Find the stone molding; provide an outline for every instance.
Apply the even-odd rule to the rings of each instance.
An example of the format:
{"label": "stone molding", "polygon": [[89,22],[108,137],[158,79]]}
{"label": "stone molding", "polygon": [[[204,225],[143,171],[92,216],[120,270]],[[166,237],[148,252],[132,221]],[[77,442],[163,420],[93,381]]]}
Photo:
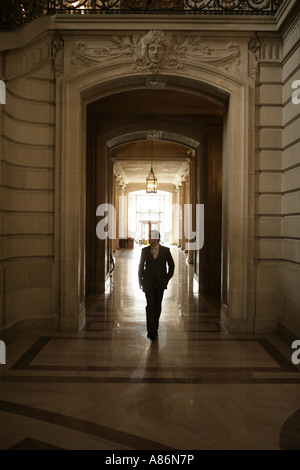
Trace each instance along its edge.
{"label": "stone molding", "polygon": [[263,41],[261,47],[261,53],[260,62],[281,62],[282,58],[282,42],[277,40],[275,40]]}
{"label": "stone molding", "polygon": [[5,62],[5,78],[7,80],[26,75],[29,75],[46,66],[51,63],[55,78],[56,78],[63,73],[63,57],[64,43],[62,38],[59,34],[53,37],[49,37],[38,43],[24,49],[11,52],[8,51]]}
{"label": "stone molding", "polygon": [[255,79],[258,69],[260,63],[281,63],[282,57],[282,42],[276,38],[260,38],[257,36],[249,41],[248,46],[248,74],[251,79]]}
{"label": "stone molding", "polygon": [[[122,60],[124,65],[124,73],[132,73],[147,72],[151,74],[158,74],[179,71],[183,72],[191,66],[202,66],[208,69],[219,69],[231,75],[239,75],[243,73],[242,62],[243,48],[241,44],[228,40],[227,45],[225,39],[219,46],[219,41],[211,40],[207,37],[203,39],[197,36],[160,30],[150,30],[145,33],[134,33],[130,35],[114,35],[93,40],[81,40],[71,43],[71,64],[79,73],[85,69],[112,65]],[[55,36],[50,36],[22,50],[15,50],[7,53],[5,59],[5,79],[7,80],[22,76],[29,75],[50,64],[55,78],[57,78],[64,73],[64,57],[65,53],[64,38],[56,32]],[[278,39],[266,39],[252,38],[248,44],[248,75],[251,79],[255,78],[259,61],[280,61],[282,57],[282,46]],[[295,42],[298,33],[296,25],[287,38]],[[150,53],[150,47],[157,49]]]}

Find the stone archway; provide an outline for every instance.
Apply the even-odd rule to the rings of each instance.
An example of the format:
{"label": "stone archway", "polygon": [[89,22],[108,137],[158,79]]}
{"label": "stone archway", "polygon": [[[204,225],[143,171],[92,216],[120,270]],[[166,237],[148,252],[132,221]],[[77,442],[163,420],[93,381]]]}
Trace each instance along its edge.
{"label": "stone archway", "polygon": [[[194,66],[184,73],[163,76],[164,87],[201,94],[224,104],[223,168],[222,251],[222,319],[228,331],[253,332],[253,298],[254,292],[252,272],[253,249],[252,244],[253,238],[252,227],[253,193],[249,176],[252,172],[254,131],[250,124],[253,121],[248,109],[253,100],[253,90],[247,81],[238,80],[234,77],[222,72]],[[61,179],[61,235],[60,239],[61,255],[61,329],[77,329],[84,321],[85,310],[84,303],[84,271],[85,225],[84,200],[85,196],[85,138],[86,106],[100,97],[133,88],[141,89],[155,84],[148,81],[153,76],[136,74],[124,77],[119,67],[115,65],[104,69],[99,78],[99,71],[94,70],[62,81],[62,90]],[[105,142],[98,142],[105,168],[108,168],[109,156]],[[110,191],[108,185],[102,188],[104,196]],[[163,86],[159,79],[154,86]]]}

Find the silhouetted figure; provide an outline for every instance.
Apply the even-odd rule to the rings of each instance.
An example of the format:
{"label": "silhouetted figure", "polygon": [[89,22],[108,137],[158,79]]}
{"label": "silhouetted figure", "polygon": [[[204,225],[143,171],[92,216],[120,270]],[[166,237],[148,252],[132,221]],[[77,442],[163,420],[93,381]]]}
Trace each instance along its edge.
{"label": "silhouetted figure", "polygon": [[149,241],[150,245],[142,249],[138,273],[140,287],[145,293],[147,305],[146,306],[146,313],[148,338],[154,340],[158,334],[159,320],[161,312],[164,291],[167,287],[169,280],[173,277],[175,265],[169,248],[160,245],[160,233],[155,230],[151,230],[149,234]]}

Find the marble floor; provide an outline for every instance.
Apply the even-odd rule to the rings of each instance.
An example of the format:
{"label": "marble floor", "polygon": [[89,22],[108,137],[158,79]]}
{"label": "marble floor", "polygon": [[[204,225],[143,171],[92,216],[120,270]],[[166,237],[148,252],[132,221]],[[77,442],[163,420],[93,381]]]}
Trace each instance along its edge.
{"label": "marble floor", "polygon": [[146,337],[145,322],[145,297],[138,287],[137,272],[140,250],[137,246],[134,250],[121,250],[117,253],[110,291],[100,295],[94,295],[87,300],[87,321],[84,331],[72,334],[34,331],[16,336],[7,346],[7,364],[0,367],[0,450],[7,450],[84,450],[127,451],[150,450],[158,451],[201,450],[261,450],[300,449],[300,368],[291,362],[291,347],[276,335],[261,335],[229,334],[220,327],[218,302],[213,298],[198,295],[193,279],[193,267],[186,263],[184,252],[172,246],[175,263],[175,274],[165,294],[158,338],[152,342]]}

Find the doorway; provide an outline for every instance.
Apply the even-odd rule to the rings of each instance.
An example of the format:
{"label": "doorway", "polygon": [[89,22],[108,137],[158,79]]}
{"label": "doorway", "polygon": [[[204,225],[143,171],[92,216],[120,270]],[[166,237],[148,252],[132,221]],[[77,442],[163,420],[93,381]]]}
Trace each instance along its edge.
{"label": "doorway", "polygon": [[[220,299],[221,295],[221,244],[222,222],[222,140],[223,108],[218,104],[185,92],[137,90],[120,93],[92,102],[87,108],[88,131],[87,136],[87,175],[86,186],[87,190],[86,205],[87,221],[86,240],[89,240],[86,252],[86,293],[104,291],[108,277],[108,263],[111,256],[120,246],[117,233],[116,240],[97,240],[93,229],[96,225],[95,208],[108,200],[116,209],[116,216],[119,221],[119,196],[127,196],[128,225],[128,239],[134,240],[139,245],[147,243],[149,229],[159,229],[162,243],[177,245],[186,255],[189,263],[194,265],[194,273],[201,293],[215,295]],[[193,212],[197,203],[205,205],[205,245],[201,250],[189,251],[184,223],[184,210],[186,206],[193,205]],[[150,149],[154,149],[153,162],[160,190],[154,195],[145,195],[145,178],[149,170],[151,156]],[[179,207],[180,215],[174,220],[173,206]],[[191,228],[195,230],[195,219]],[[175,225],[179,233],[175,235]]]}
{"label": "doorway", "polygon": [[172,193],[163,191],[158,191],[157,194],[146,194],[145,190],[138,190],[128,193],[128,231],[129,237],[134,238],[135,242],[140,246],[148,243],[148,237],[150,230],[156,230],[160,232],[161,236],[161,243],[171,243],[172,233]]}
{"label": "doorway", "polygon": [[[159,84],[159,89],[151,89],[137,77],[133,76],[124,81],[122,77],[105,83],[99,82],[99,77],[94,74],[85,74],[83,83],[79,80],[67,86],[67,105],[72,96],[72,107],[64,106],[64,121],[72,130],[72,143],[70,132],[65,128],[65,144],[63,150],[63,166],[61,176],[63,184],[62,199],[61,264],[61,313],[62,323],[73,324],[78,321],[78,316],[74,316],[74,301],[78,308],[80,320],[84,318],[84,284],[90,268],[95,281],[96,291],[104,291],[109,274],[109,241],[95,241],[96,216],[92,207],[89,223],[85,224],[89,217],[88,208],[111,200],[114,186],[111,164],[111,151],[119,145],[142,140],[146,141],[149,130],[158,130],[161,141],[185,144],[195,151],[195,166],[192,170],[194,198],[196,203],[210,200],[210,191],[216,189],[216,200],[220,201],[222,215],[219,219],[222,247],[219,253],[222,268],[218,275],[221,286],[221,312],[224,323],[230,331],[252,331],[253,280],[251,262],[253,251],[251,224],[252,192],[249,186],[248,173],[252,167],[253,139],[252,128],[246,127],[251,99],[251,90],[242,82],[224,75],[219,75],[217,88],[209,70],[205,71],[195,68],[191,73],[194,78],[174,76],[162,77],[167,85]],[[207,162],[211,161],[213,170],[215,161],[210,159],[209,147],[213,147],[217,133],[221,138],[221,144],[219,137],[217,147],[221,147],[222,172],[217,179],[213,178],[216,184],[207,184]],[[209,250],[206,257],[196,251],[194,263],[197,275],[204,278],[203,273],[207,268],[213,250]],[[68,224],[64,223],[65,210],[72,206],[77,217],[68,218]],[[84,137],[79,129],[84,123],[88,123]],[[211,200],[209,215],[215,212]],[[180,192],[187,194],[187,184]],[[74,283],[69,275],[71,271],[75,276]],[[67,168],[74,168],[74,172],[70,175]],[[89,233],[93,243],[87,243]],[[245,146],[245,132],[249,144]],[[94,248],[96,257],[90,255]],[[86,142],[86,150],[82,146],[82,142]],[[68,190],[73,180],[72,191]],[[230,184],[234,177],[235,185]],[[236,164],[239,171],[235,172]],[[233,192],[238,187],[238,193]]]}

